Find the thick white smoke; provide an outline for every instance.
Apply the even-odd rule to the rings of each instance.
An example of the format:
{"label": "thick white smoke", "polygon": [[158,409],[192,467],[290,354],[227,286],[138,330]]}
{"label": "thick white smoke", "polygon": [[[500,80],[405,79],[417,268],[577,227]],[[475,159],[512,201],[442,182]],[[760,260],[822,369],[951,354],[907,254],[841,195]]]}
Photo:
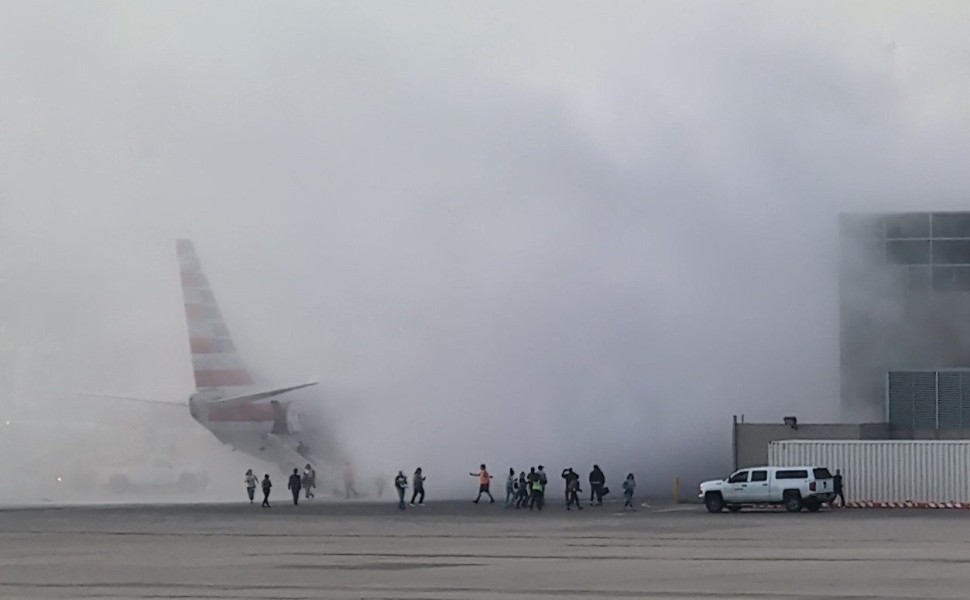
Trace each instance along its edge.
{"label": "thick white smoke", "polygon": [[[659,491],[676,475],[698,479],[728,468],[731,413],[772,421],[791,413],[806,421],[838,418],[837,215],[840,211],[960,208],[970,187],[968,8],[961,4],[744,4],[490,5],[487,10],[459,4],[267,5],[235,3],[10,4],[0,25],[0,156],[0,311],[5,365],[17,362],[16,382],[0,389],[5,411],[62,416],[68,406],[98,420],[121,419],[121,432],[82,443],[133,437],[149,416],[80,400],[74,391],[95,390],[184,400],[192,387],[173,247],[175,238],[192,236],[240,349],[252,365],[283,384],[319,375],[342,437],[363,479],[424,466],[435,494],[452,496],[474,488],[466,473],[486,461],[496,474],[541,463],[550,468],[603,466],[612,480],[631,470]],[[213,442],[199,442],[197,453],[235,485],[243,460]]]}

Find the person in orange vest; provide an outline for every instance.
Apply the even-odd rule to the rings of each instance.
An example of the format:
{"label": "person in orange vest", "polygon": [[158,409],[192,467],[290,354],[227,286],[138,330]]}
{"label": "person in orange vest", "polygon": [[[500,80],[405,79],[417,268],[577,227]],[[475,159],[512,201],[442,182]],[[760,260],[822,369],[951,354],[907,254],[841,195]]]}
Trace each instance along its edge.
{"label": "person in orange vest", "polygon": [[492,477],[487,470],[485,464],[480,464],[480,472],[476,473],[469,473],[470,476],[479,478],[479,491],[477,496],[473,503],[478,504],[482,494],[487,494],[490,499],[490,503],[494,503],[495,501],[490,492],[490,482]]}

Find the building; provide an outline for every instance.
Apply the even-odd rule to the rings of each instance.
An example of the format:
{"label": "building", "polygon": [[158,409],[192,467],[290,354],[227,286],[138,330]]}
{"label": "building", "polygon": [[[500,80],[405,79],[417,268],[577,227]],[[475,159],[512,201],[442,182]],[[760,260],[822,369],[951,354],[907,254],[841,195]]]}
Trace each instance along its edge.
{"label": "building", "polygon": [[970,439],[970,212],[927,212],[880,214],[847,214],[840,216],[840,393],[842,420],[841,424],[733,423],[733,455],[735,468],[768,464],[768,442],[793,439],[834,440]]}
{"label": "building", "polygon": [[955,437],[956,431],[932,435],[928,431],[970,429],[970,212],[856,214],[840,216],[840,389],[843,422],[887,422],[896,430],[895,437],[907,437],[906,429],[917,437]]}

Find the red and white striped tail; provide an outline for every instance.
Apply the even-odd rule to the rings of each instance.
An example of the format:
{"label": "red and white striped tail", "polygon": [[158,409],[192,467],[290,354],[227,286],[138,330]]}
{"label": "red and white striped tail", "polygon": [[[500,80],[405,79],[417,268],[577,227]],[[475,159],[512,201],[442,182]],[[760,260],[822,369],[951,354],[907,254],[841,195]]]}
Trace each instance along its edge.
{"label": "red and white striped tail", "polygon": [[253,385],[254,381],[238,354],[198,259],[191,240],[177,240],[177,249],[184,302],[196,388],[202,390],[242,388]]}

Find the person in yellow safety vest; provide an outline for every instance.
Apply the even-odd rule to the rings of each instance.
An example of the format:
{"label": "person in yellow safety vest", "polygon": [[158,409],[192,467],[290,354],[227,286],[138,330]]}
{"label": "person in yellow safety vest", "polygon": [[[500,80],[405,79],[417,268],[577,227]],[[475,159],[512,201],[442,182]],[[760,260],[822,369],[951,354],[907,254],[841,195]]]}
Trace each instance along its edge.
{"label": "person in yellow safety vest", "polygon": [[543,467],[540,465],[539,470],[532,479],[531,484],[532,493],[531,494],[529,506],[530,512],[535,506],[541,511],[544,504],[544,493],[545,485],[547,480],[542,474]]}
{"label": "person in yellow safety vest", "polygon": [[479,491],[477,496],[473,503],[478,504],[482,494],[487,494],[490,499],[490,503],[494,503],[495,501],[490,492],[490,482],[492,477],[487,470],[485,464],[481,464],[479,473],[469,473],[470,476],[477,477],[479,478]]}

